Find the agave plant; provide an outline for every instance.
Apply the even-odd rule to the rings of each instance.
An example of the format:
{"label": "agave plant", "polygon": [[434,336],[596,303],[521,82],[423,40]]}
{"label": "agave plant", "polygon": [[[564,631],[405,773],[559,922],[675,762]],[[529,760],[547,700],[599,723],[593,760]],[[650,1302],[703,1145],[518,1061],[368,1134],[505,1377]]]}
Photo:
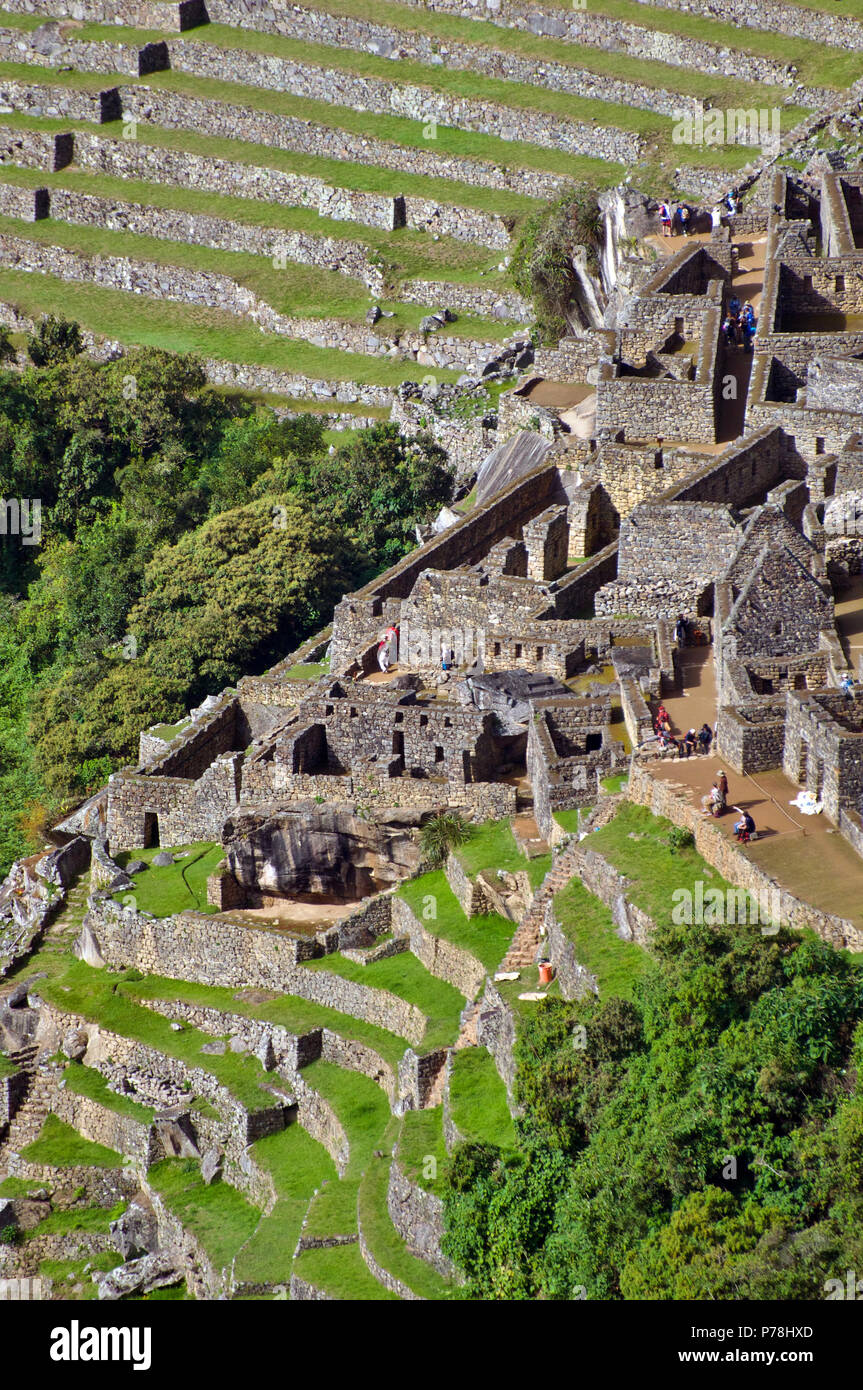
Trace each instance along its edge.
{"label": "agave plant", "polygon": [[452,849],[466,842],[470,834],[470,828],[459,812],[440,812],[431,817],[422,827],[420,834],[421,847],[425,858],[435,867],[441,866]]}

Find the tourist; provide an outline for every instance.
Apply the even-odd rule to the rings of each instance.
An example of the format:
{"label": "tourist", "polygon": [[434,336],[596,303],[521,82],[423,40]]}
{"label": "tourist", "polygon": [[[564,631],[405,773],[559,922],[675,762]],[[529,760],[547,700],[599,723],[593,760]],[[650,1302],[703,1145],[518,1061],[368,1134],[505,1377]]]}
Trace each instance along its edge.
{"label": "tourist", "polygon": [[672,218],[671,210],[667,201],[661,201],[659,212],[663,236],[671,236]]}
{"label": "tourist", "polygon": [[707,755],[709,753],[713,737],[713,733],[706,721],[702,726],[698,734],[699,753]]}
{"label": "tourist", "polygon": [[683,614],[679,614],[675,627],[675,639],[679,647],[687,646],[689,633],[689,622]]}
{"label": "tourist", "polygon": [[728,302],[728,313],[733,319],[737,319],[741,307],[739,298],[735,295],[732,295]]}
{"label": "tourist", "polygon": [[660,703],[656,717],[656,721],[657,731],[663,730],[669,734],[671,731],[671,724],[669,716],[665,708],[663,703]]}
{"label": "tourist", "polygon": [[738,842],[745,843],[750,840],[755,831],[755,822],[751,815],[747,812],[736,806],[733,809],[739,812],[741,817],[739,821],[735,822],[734,829],[735,836]]}
{"label": "tourist", "polygon": [[729,213],[733,216],[736,215],[738,209],[736,191],[730,191],[726,194],[725,203]]}
{"label": "tourist", "polygon": [[720,770],[717,774],[716,784],[722,794],[723,801],[727,801],[729,788],[727,778],[724,772]]}
{"label": "tourist", "polygon": [[722,213],[722,205],[716,205],[711,210],[711,225],[714,230],[721,227]]}
{"label": "tourist", "polygon": [[730,347],[736,347],[737,343],[737,326],[735,321],[730,315],[725,318],[723,325],[723,331],[725,335],[727,345]]}
{"label": "tourist", "polygon": [[678,210],[678,217],[682,235],[688,236],[690,225],[690,210],[686,204],[680,204]]}
{"label": "tourist", "polygon": [[695,754],[697,743],[697,736],[695,728],[690,728],[685,735],[684,742],[686,746],[686,757],[692,756]]}
{"label": "tourist", "polygon": [[839,685],[841,690],[849,701],[853,701],[854,697],[854,680],[850,673],[845,673],[840,680]]}
{"label": "tourist", "polygon": [[725,811],[725,802],[717,785],[714,783],[709,793],[701,798],[702,814],[708,814],[715,818],[720,816]]}

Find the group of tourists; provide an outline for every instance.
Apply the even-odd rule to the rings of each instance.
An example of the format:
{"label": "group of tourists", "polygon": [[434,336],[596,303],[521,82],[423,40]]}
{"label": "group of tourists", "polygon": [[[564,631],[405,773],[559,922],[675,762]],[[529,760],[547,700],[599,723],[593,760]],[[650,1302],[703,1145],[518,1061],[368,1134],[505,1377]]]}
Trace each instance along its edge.
{"label": "group of tourists", "polygon": [[742,347],[745,352],[753,351],[753,343],[757,322],[752,304],[747,302],[742,306],[737,296],[732,296],[729,300],[723,327],[726,342],[729,347]]}
{"label": "group of tourists", "polygon": [[[710,791],[701,798],[702,813],[718,818],[726,812],[728,800],[728,781],[724,770],[718,770]],[[747,843],[754,837],[756,829],[754,819],[750,812],[738,806],[733,806],[739,817],[733,828],[735,837],[738,843]]]}
{"label": "group of tourists", "polygon": [[669,716],[665,706],[660,703],[654,722],[654,732],[659,744],[660,752],[664,755],[676,755],[681,759],[691,757],[697,752],[704,755],[708,755],[713,739],[713,732],[705,722],[698,732],[693,726],[679,739],[673,733]]}
{"label": "group of tourists", "polygon": [[663,236],[668,236],[680,234],[686,236],[691,231],[692,217],[691,209],[684,203],[678,204],[675,209],[668,200],[663,200],[660,204],[659,213]]}

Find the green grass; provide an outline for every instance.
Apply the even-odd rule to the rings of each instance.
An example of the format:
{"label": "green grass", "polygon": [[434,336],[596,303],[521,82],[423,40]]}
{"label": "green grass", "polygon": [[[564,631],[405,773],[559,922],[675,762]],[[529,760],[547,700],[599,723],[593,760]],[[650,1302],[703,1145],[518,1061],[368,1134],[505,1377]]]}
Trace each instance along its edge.
{"label": "green grass", "polygon": [[[151,866],[134,876],[134,895],[138,909],[159,919],[187,910],[213,914],[219,909],[207,902],[207,877],[214,873],[224,858],[224,847],[211,841],[183,846],[170,847],[168,853],[188,855],[168,867]],[[153,849],[123,852],[117,856],[117,861],[124,868],[133,858],[148,862],[163,850]],[[121,902],[128,897],[128,889],[115,895],[115,900]]]}
{"label": "green grass", "polygon": [[407,1111],[403,1118],[397,1153],[399,1164],[408,1180],[443,1198],[445,1190],[444,1173],[448,1159],[443,1130],[443,1113],[441,1105],[430,1109]]}
{"label": "green grass", "polygon": [[151,1167],[148,1173],[148,1181],[171,1211],[198,1240],[217,1269],[228,1267],[236,1254],[255,1232],[261,1213],[235,1189],[218,1178],[206,1187],[200,1175],[200,1166],[193,1160],[167,1159]]}
{"label": "green grass", "polygon": [[8,1057],[0,1053],[0,1080],[6,1079],[19,1073],[21,1069],[21,1067],[10,1061]]}
{"label": "green grass", "polygon": [[290,1032],[300,1035],[319,1027],[325,1027],[345,1038],[354,1039],[369,1046],[393,1067],[397,1066],[408,1044],[407,1040],[374,1025],[297,996],[283,995],[262,1004],[251,1004],[238,992],[228,988],[216,987],[157,976],[148,976],[124,986],[124,990],[140,999],[175,999],[281,1025]]}
{"label": "green grass", "polygon": [[260,1167],[272,1173],[279,1198],[271,1214],[262,1218],[254,1234],[243,1247],[237,1258],[235,1272],[237,1279],[249,1283],[286,1284],[290,1278],[293,1257],[305,1213],[316,1189],[336,1176],[335,1166],[323,1146],[318,1143],[298,1124],[292,1124],[282,1132],[258,1141],[252,1146],[252,1151]]}
{"label": "green grass", "polygon": [[0,1196],[9,1198],[28,1197],[37,1191],[49,1190],[37,1180],[31,1179],[22,1179],[11,1176],[0,1181]]}
{"label": "green grass", "polygon": [[491,1055],[485,1047],[468,1047],[454,1053],[450,1086],[450,1103],[453,1122],[466,1141],[493,1144],[501,1148],[514,1148],[516,1141],[515,1130],[508,1106],[505,1086],[497,1072]]}
{"label": "green grass", "polygon": [[330,1294],[335,1299],[346,1301],[398,1301],[395,1295],[386,1290],[373,1276],[363,1261],[358,1244],[351,1244],[332,1248],[314,1249],[303,1252],[293,1266],[295,1273],[315,1287]]}
{"label": "green grass", "polygon": [[630,998],[634,984],[647,966],[648,959],[642,947],[617,936],[610,910],[584,887],[583,883],[576,877],[554,897],[555,914],[567,939],[572,944],[577,961],[597,977],[601,994]]}
{"label": "green grass", "polygon": [[[122,1256],[116,1252],[107,1251],[74,1260],[42,1260],[39,1265],[39,1273],[42,1278],[52,1280],[55,1286],[55,1293],[62,1296],[63,1301],[93,1301],[98,1299],[98,1287],[91,1277],[92,1271],[99,1270],[106,1272],[123,1263]],[[76,1287],[80,1287],[81,1293],[75,1294],[71,1291]]]}
{"label": "green grass", "polygon": [[153,1120],[154,1110],[113,1091],[109,1087],[105,1078],[99,1071],[76,1062],[71,1062],[65,1069],[63,1078],[66,1084],[66,1089],[79,1095],[88,1097],[120,1115],[148,1124]]}
{"label": "green grass", "polygon": [[560,826],[565,831],[570,834],[577,834],[579,829],[579,809],[565,811],[559,811],[554,813],[554,819]]}
{"label": "green grass", "polygon": [[610,793],[614,794],[620,792],[628,783],[628,773],[620,773],[608,777],[601,780],[601,785],[603,789]]}
{"label": "green grass", "polygon": [[527,858],[521,852],[514,836],[508,818],[496,821],[488,821],[476,826],[471,826],[469,839],[462,845],[457,847],[454,852],[469,876],[474,878],[481,869],[501,869],[514,873],[527,868]]}
{"label": "green grass", "polygon": [[450,1286],[429,1264],[413,1255],[395,1229],[388,1211],[387,1196],[391,1160],[388,1153],[385,1158],[372,1158],[359,1188],[359,1214],[366,1245],[379,1266],[400,1280],[422,1298],[433,1300],[447,1299],[452,1293]]}
{"label": "green grass", "polygon": [[[329,14],[347,15],[430,35],[436,38],[476,44],[499,51],[514,53],[543,62],[567,64],[593,72],[648,85],[665,87],[672,91],[699,97],[713,105],[745,106],[752,104],[754,84],[701,73],[652,60],[636,59],[629,52],[615,53],[581,45],[573,45],[492,24],[491,18],[477,21],[376,0],[325,0],[314,8]],[[786,88],[759,87],[761,105],[769,98],[779,102],[788,95]],[[851,0],[843,6],[843,15],[852,12],[858,4],[863,14],[863,0]],[[797,3],[819,6],[819,0],[792,0]],[[705,29],[711,22],[704,20]]]}
{"label": "green grass", "polygon": [[[515,923],[496,914],[477,916],[467,919],[442,870],[437,870],[409,881],[400,888],[399,894],[410,906],[416,917],[430,934],[448,941],[473,955],[489,971],[493,972],[506,953],[515,930]],[[436,915],[430,917],[426,914],[432,905]]]}
{"label": "green grass", "polygon": [[357,1234],[357,1198],[359,1183],[359,1176],[331,1182],[321,1189],[310,1205],[303,1235],[313,1237],[326,1237]]}
{"label": "green grass", "polygon": [[345,1174],[346,1178],[358,1178],[371,1157],[373,1150],[379,1147],[390,1117],[389,1100],[373,1080],[359,1073],[345,1070],[320,1059],[304,1069],[303,1078],[331,1104],[347,1136],[350,1148],[349,1163]]}
{"label": "green grass", "polygon": [[694,848],[672,851],[665,840],[673,827],[670,821],[653,815],[646,808],[626,802],[622,804],[611,823],[589,836],[589,846],[601,854],[632,882],[626,896],[647,913],[657,925],[671,924],[675,890],[686,889],[694,893],[696,881],[701,880],[725,892],[732,886],[709,865]]}
{"label": "green grass", "polygon": [[161,724],[154,726],[148,732],[157,737],[169,742],[181,732],[187,729],[191,721],[187,718],[173,724]]}
{"label": "green grass", "polygon": [[267,1076],[257,1059],[247,1055],[226,1052],[223,1056],[201,1054],[201,1046],[212,1039],[192,1027],[173,1031],[168,1019],[136,1003],[125,992],[125,971],[111,974],[91,968],[65,954],[42,949],[31,956],[26,968],[44,970],[47,978],[40,980],[40,992],[46,1000],[62,1010],[77,1013],[110,1031],[142,1042],[166,1054],[208,1071],[242,1104],[251,1111],[273,1106],[273,1096],[259,1085]]}
{"label": "green grass", "polygon": [[333,973],[352,981],[389,992],[416,1006],[425,1014],[428,1021],[422,1045],[428,1051],[453,1044],[458,1034],[459,1016],[466,1000],[453,986],[431,975],[410,952],[403,953],[363,966],[348,960],[336,953],[305,964],[304,969]]}
{"label": "green grass", "polygon": [[315,207],[284,204],[116,177],[88,169],[66,169],[55,174],[44,170],[2,166],[2,182],[19,187],[33,188],[46,186],[169,210],[178,210],[225,219],[244,226],[302,232],[356,242],[372,257],[380,257],[389,279],[426,278],[481,285],[489,289],[506,285],[506,275],[496,271],[501,252],[443,235],[437,243],[426,233],[406,227],[387,231],[362,224],[335,220],[319,215]]}
{"label": "green grass", "polygon": [[[255,326],[225,312],[168,301],[158,301],[127,292],[13,270],[0,270],[0,298],[31,317],[54,312],[60,302],[66,314],[94,333],[131,345],[161,347],[177,353],[192,353],[234,363],[268,367],[288,373],[326,379],[394,387],[416,370],[416,364],[315,346],[274,334],[263,334]],[[460,373],[456,369],[442,368],[435,371],[440,381],[455,381]]]}
{"label": "green grass", "polygon": [[317,680],[320,676],[328,673],[328,663],[320,662],[312,663],[298,663],[285,673],[285,678],[289,680]]}
{"label": "green grass", "polygon": [[122,1155],[106,1146],[83,1139],[73,1128],[53,1114],[47,1114],[39,1138],[22,1149],[22,1157],[30,1162],[58,1167],[81,1166],[104,1168],[119,1168],[125,1163]]}
{"label": "green grass", "polygon": [[28,1240],[43,1234],[71,1235],[76,1232],[101,1233],[108,1235],[110,1222],[117,1219],[125,1209],[126,1203],[122,1200],[110,1210],[102,1207],[76,1207],[52,1212],[25,1234]]}

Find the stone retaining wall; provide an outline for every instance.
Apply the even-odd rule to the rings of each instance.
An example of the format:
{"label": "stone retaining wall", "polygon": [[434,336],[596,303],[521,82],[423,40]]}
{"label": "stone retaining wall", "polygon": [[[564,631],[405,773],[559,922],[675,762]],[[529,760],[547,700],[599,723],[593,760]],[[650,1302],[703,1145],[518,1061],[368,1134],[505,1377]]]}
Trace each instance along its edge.
{"label": "stone retaining wall", "polygon": [[[252,17],[252,27],[283,33],[288,14],[291,38],[438,67],[480,73],[493,78],[569,93],[577,96],[657,111],[670,116],[678,109],[694,107],[697,99],[678,96],[672,91],[594,73],[571,64],[532,60],[506,50],[448,40],[439,41],[419,31],[369,22],[342,15],[332,15],[291,5],[288,12],[268,23],[262,10]],[[213,23],[237,24],[237,0],[211,0],[207,8]]]}
{"label": "stone retaining wall", "polygon": [[[111,964],[211,985],[270,989],[298,995],[375,1024],[417,1044],[424,1037],[426,1018],[417,1007],[378,989],[352,982],[330,971],[303,970],[294,963],[298,943],[277,933],[189,912],[159,920],[102,900],[91,905],[90,920],[104,958]],[[305,940],[299,944],[310,952],[315,945]]]}
{"label": "stone retaining wall", "polygon": [[[537,146],[628,163],[638,160],[643,145],[636,133],[580,122],[527,107],[512,107],[488,101],[451,97],[430,87],[398,83],[337,68],[329,68],[239,49],[221,50],[211,44],[198,44],[188,40],[171,46],[171,69],[200,77],[233,80],[258,89],[286,90],[299,97],[373,113],[398,116],[427,125],[431,122],[487,135],[506,141],[525,141]],[[291,15],[292,30],[297,20]]]}
{"label": "stone retaining wall", "polygon": [[373,1276],[382,1286],[402,1300],[409,1301],[425,1301],[422,1296],[417,1294],[402,1281],[383,1268],[376,1260],[366,1240],[362,1225],[360,1206],[358,1198],[357,1222],[359,1245],[360,1251],[364,1262]]}
{"label": "stone retaining wall", "polygon": [[327,1150],[333,1160],[340,1178],[344,1176],[350,1160],[349,1140],[334,1109],[326,1099],[310,1086],[299,1075],[294,1078],[294,1088],[298,1109],[298,1121],[309,1134]]}
{"label": "stone retaining wall", "polygon": [[88,283],[112,289],[219,310],[250,320],[262,330],[339,351],[388,356],[394,346],[402,357],[421,357],[433,366],[470,368],[499,351],[499,344],[439,334],[427,341],[425,334],[410,331],[388,339],[366,327],[335,318],[305,319],[283,317],[251,291],[228,276],[126,257],[97,254],[91,258],[65,248],[4,234],[0,236],[0,267],[51,275],[65,281]]}
{"label": "stone retaining wall", "polygon": [[516,1067],[514,1052],[517,1035],[514,1015],[491,979],[486,979],[477,1025],[477,1044],[486,1047],[493,1059],[497,1070],[506,1087],[509,1100],[512,1105]]}
{"label": "stone retaining wall", "polygon": [[395,1157],[391,1166],[387,1200],[389,1214],[395,1228],[412,1254],[426,1261],[444,1277],[452,1277],[455,1272],[453,1264],[441,1253],[440,1246],[444,1231],[444,1213],[442,1200],[408,1180]]}
{"label": "stone retaining wall", "polygon": [[[568,182],[561,177],[535,170],[506,169],[491,162],[435,153],[432,149],[390,143],[292,117],[213,100],[205,101],[165,90],[125,87],[122,93],[125,114],[143,122],[172,129],[190,130],[207,135],[218,129],[221,137],[408,173],[462,182],[472,186],[505,189],[533,198],[551,198],[561,193]],[[98,108],[90,98],[89,116],[78,114],[82,107],[79,101],[75,111],[65,109],[62,95],[67,89],[51,89],[52,114],[96,121]],[[8,102],[16,109],[27,109],[26,91],[20,91],[18,101]],[[46,97],[37,95],[30,98],[30,105],[40,104]],[[11,84],[4,84],[3,91],[8,92]]]}
{"label": "stone retaining wall", "polygon": [[431,974],[451,984],[468,1000],[474,999],[486,976],[485,967],[472,954],[429,932],[417,918],[403,898],[393,897],[393,930],[408,936],[411,951]]}

